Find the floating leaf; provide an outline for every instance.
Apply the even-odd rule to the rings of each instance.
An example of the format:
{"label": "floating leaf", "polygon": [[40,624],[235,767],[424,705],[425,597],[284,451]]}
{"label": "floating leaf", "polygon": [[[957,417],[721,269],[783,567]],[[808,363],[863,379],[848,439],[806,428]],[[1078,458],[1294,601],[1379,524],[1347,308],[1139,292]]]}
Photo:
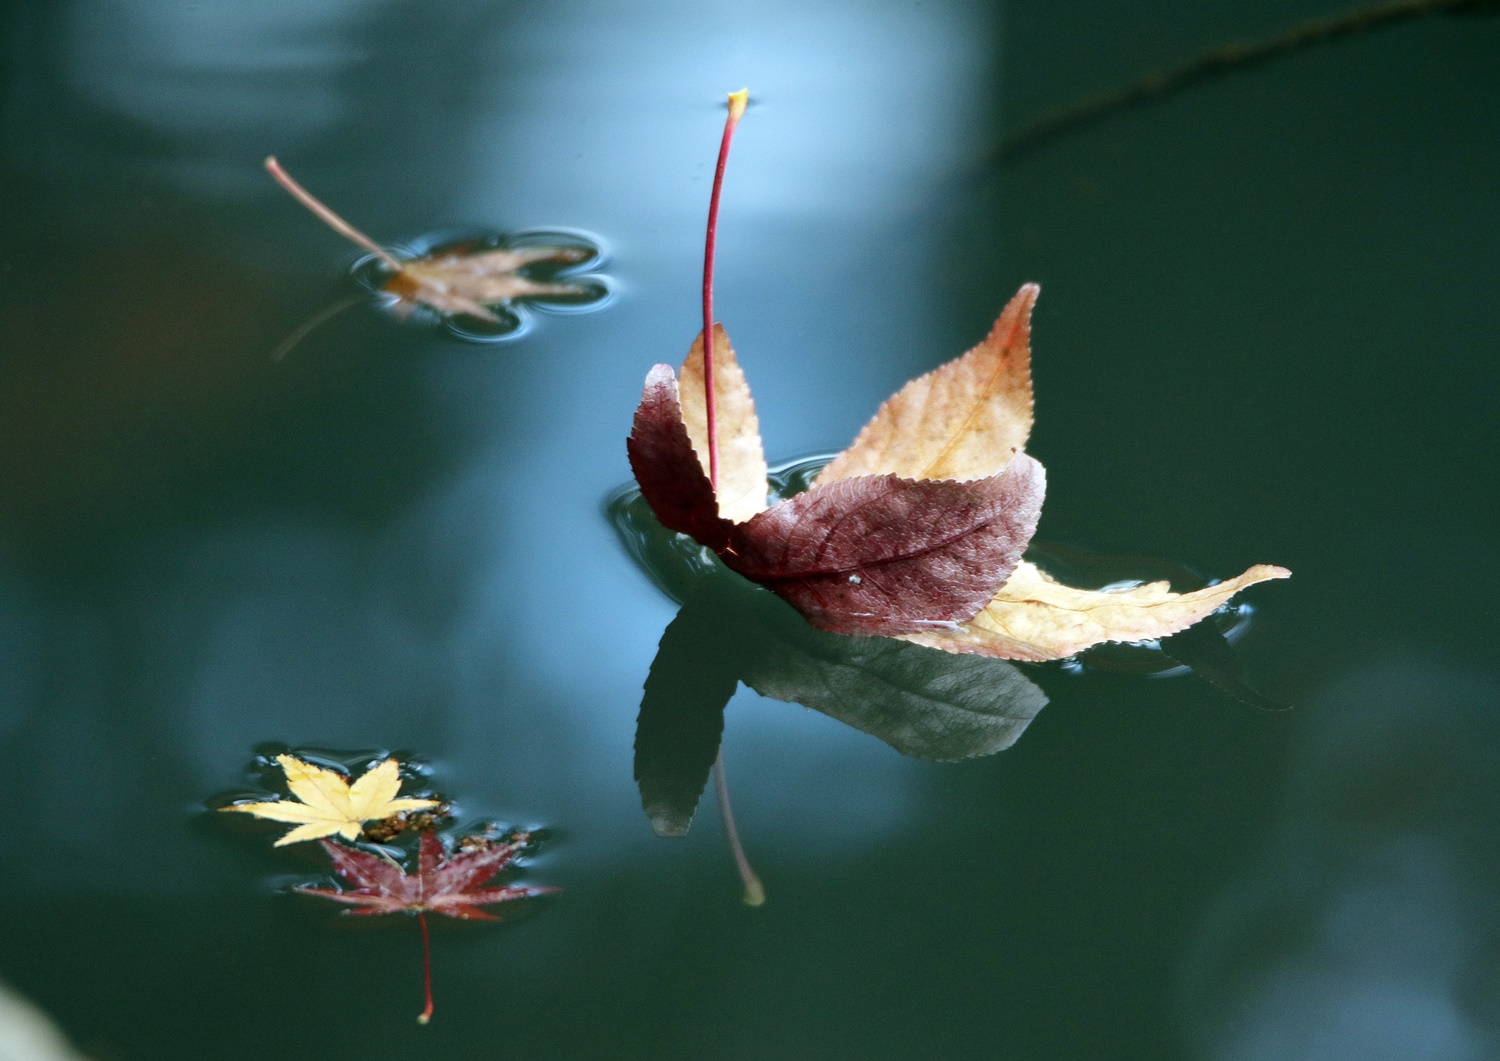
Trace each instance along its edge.
{"label": "floating leaf", "polygon": [[1172,593],[1168,582],[1152,582],[1140,586],[1095,590],[1077,589],[1059,583],[1030,563],[1022,562],[996,596],[976,617],[953,630],[935,630],[907,636],[909,640],[948,651],[977,653],[1007,659],[1036,661],[1069,657],[1093,645],[1108,642],[1128,642],[1155,639],[1183,630],[1209,615],[1247,585],[1291,576],[1285,568],[1259,564],[1230,580],[1194,592]]}
{"label": "floating leaf", "polygon": [[559,889],[512,886],[492,887],[485,884],[507,868],[526,847],[531,834],[521,832],[502,844],[470,837],[473,846],[450,856],[433,832],[422,832],[417,853],[417,873],[409,874],[393,860],[324,840],[321,844],[329,855],[338,874],[355,887],[347,891],[307,887],[296,887],[297,892],[354,906],[350,913],[358,915],[415,914],[420,922],[423,943],[425,1007],[417,1020],[425,1025],[433,1013],[430,949],[426,912],[466,920],[499,920],[479,907],[528,898]]}
{"label": "floating leaf", "polygon": [[220,811],[248,813],[263,819],[299,824],[276,842],[275,847],[337,834],[351,841],[359,836],[364,822],[382,820],[406,812],[438,808],[440,801],[423,798],[396,798],[401,784],[397,760],[387,759],[370,769],[352,784],[341,773],[308,763],[287,753],[276,757],[285,775],[289,790],[296,799],[238,803],[222,807]]}
{"label": "floating leaf", "polygon": [[715,551],[728,567],[780,594],[816,626],[834,633],[895,636],[945,651],[1033,661],[1069,657],[1094,644],[1158,639],[1195,624],[1247,585],[1290,576],[1284,568],[1261,564],[1211,588],[1175,595],[1164,582],[1116,590],[1080,590],[1060,584],[1020,557],[1035,529],[1045,488],[1042,467],[1023,452],[1032,422],[1030,319],[1039,288],[1028,283],[1012,299],[985,340],[959,358],[909,383],[884,404],[847,451],[835,458],[805,493],[757,511],[764,460],[753,403],[726,335],[715,325],[714,378],[722,380],[720,490],[717,496],[706,472],[706,415],[701,394],[702,336],[682,372],[695,386],[681,395],[671,368],[658,364],[649,373],[627,448],[643,497],[663,524]]}
{"label": "floating leaf", "polygon": [[[989,600],[1019,559],[1039,516],[1045,481],[1041,466],[1027,456],[1008,453],[1001,473],[964,483],[871,475],[820,485],[739,522],[723,515],[684,416],[676,379],[669,367],[658,365],[649,373],[627,449],[644,497],[662,522],[719,553],[726,565],[784,597],[816,626],[833,632],[892,635],[965,620]],[[740,462],[744,473],[732,473],[755,488],[757,443],[732,449],[752,455]],[[734,433],[755,420],[746,390],[741,415],[730,419]],[[732,365],[734,355],[727,341],[716,344],[715,361]],[[731,511],[740,514],[748,510],[743,486]]]}
{"label": "floating leaf", "polygon": [[1036,526],[1044,488],[1044,473],[1039,463],[1020,453],[1002,474],[966,483],[905,479],[892,475],[859,477],[814,487],[733,528],[730,546],[722,555],[727,566],[783,597],[816,627],[837,633],[893,635],[941,626],[968,618],[984,605],[1015,566]]}
{"label": "floating leaf", "polygon": [[[593,257],[593,250],[577,246],[530,246],[503,248],[471,245],[441,247],[426,256],[404,259],[378,244],[343,219],[289,176],[274,157],[266,158],[265,168],[279,184],[333,229],[376,257],[389,274],[381,290],[392,298],[397,313],[404,316],[420,305],[446,316],[468,316],[499,327],[508,324],[494,310],[520,298],[578,298],[595,294],[591,288],[571,283],[537,280],[521,271],[540,262],[574,265]],[[322,314],[282,346],[283,353],[327,316]]]}
{"label": "floating leaf", "polygon": [[397,299],[398,311],[409,312],[414,305],[423,305],[443,314],[466,315],[495,324],[505,323],[490,309],[524,297],[562,297],[587,295],[588,289],[574,284],[538,281],[519,273],[522,268],[539,262],[576,263],[589,259],[592,252],[580,247],[535,246],[510,249],[445,249],[426,257],[402,261],[382,289]]}
{"label": "floating leaf", "polygon": [[433,832],[422,832],[419,843],[417,873],[407,874],[397,862],[326,840],[319,841],[330,856],[338,873],[356,887],[348,891],[301,887],[294,890],[355,906],[351,913],[365,915],[429,912],[460,919],[497,920],[496,916],[478,908],[558,890],[554,888],[498,887],[482,886],[504,870],[525,847],[530,835],[522,832],[507,842],[484,845],[449,856],[444,852],[442,842]]}

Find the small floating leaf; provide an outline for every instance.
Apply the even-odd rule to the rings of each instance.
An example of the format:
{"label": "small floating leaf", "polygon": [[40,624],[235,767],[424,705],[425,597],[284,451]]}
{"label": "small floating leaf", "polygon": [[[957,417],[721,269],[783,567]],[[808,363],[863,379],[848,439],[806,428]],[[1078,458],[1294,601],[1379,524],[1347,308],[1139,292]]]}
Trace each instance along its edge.
{"label": "small floating leaf", "polygon": [[355,887],[348,891],[303,887],[294,889],[300,893],[322,897],[357,907],[352,913],[364,915],[429,912],[460,919],[497,920],[496,916],[478,907],[554,892],[556,888],[492,887],[482,886],[505,869],[526,846],[530,834],[520,833],[506,842],[483,845],[451,855],[445,853],[442,841],[432,832],[422,832],[419,843],[417,873],[409,874],[392,860],[326,840],[319,841],[333,860],[335,870]]}
{"label": "small floating leaf", "polygon": [[431,913],[464,920],[499,920],[479,907],[519,900],[559,890],[550,887],[486,886],[489,881],[507,868],[526,846],[531,836],[523,832],[502,843],[481,842],[449,856],[441,840],[431,832],[422,832],[419,842],[416,873],[409,874],[391,859],[325,840],[321,841],[338,874],[355,887],[347,891],[307,887],[296,887],[297,892],[354,906],[351,914],[375,916],[402,913],[417,915],[422,929],[424,969],[425,1007],[417,1021],[428,1024],[433,1012],[429,935],[425,915]]}
{"label": "small floating leaf", "polygon": [[[578,264],[594,256],[592,249],[576,246],[526,246],[497,248],[474,244],[440,247],[426,256],[404,259],[371,240],[296,182],[272,155],[265,160],[265,168],[277,182],[330,227],[375,256],[390,274],[380,290],[394,298],[398,313],[406,314],[419,305],[445,316],[466,316],[508,329],[514,326],[495,311],[516,299],[546,297],[574,298],[597,294],[592,288],[571,283],[538,280],[525,275],[522,269],[538,263]],[[297,339],[327,317],[321,314],[297,333]],[[287,349],[295,342],[289,341],[282,346]]]}
{"label": "small floating leaf", "polygon": [[360,836],[363,822],[383,820],[405,812],[432,809],[440,806],[439,801],[425,798],[396,798],[401,784],[397,760],[387,759],[370,769],[352,784],[340,773],[308,763],[287,753],[276,757],[284,772],[289,790],[296,799],[239,803],[221,807],[221,811],[248,813],[260,818],[299,824],[274,844],[280,846],[337,834],[351,840]]}

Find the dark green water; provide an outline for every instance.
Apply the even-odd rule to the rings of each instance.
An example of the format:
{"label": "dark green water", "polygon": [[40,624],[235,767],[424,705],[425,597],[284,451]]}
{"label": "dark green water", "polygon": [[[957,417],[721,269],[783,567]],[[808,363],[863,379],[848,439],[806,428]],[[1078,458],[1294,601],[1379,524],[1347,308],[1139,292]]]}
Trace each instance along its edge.
{"label": "dark green water", "polygon": [[[0,7],[0,764],[10,821],[1,861],[0,975],[98,1060],[378,1057],[1482,1059],[1500,1055],[1500,687],[1491,617],[1500,586],[1495,539],[1500,18],[1429,19],[1286,59],[1112,121],[975,181],[971,161],[1039,112],[1230,39],[1259,37],[1327,10],[1306,0],[1249,5],[883,4],[165,3],[78,0]],[[1248,593],[1257,615],[1239,647],[1262,684],[1297,710],[1261,713],[1188,678],[1028,670],[1052,700],[1013,749],[960,766],[920,763],[820,714],[739,691],[724,743],[742,831],[771,899],[746,909],[711,806],[682,841],[652,836],[630,774],[640,688],[674,606],[625,555],[602,504],[627,477],[623,440],[648,366],[681,360],[693,334],[702,222],[724,93],[745,83],[757,101],[739,132],[721,223],[718,308],[752,381],[772,462],[840,449],[890,391],[975,342],[1021,281],[1043,283],[1034,336],[1038,419],[1031,450],[1050,471],[1041,536],[1074,547],[1167,558],[1219,578],[1267,561],[1295,575]],[[325,872],[313,847],[280,850],[204,812],[204,800],[246,787],[249,759],[264,745],[406,751],[433,765],[431,785],[459,798],[462,817],[551,830],[522,879],[565,889],[509,926],[434,925],[435,1022],[420,1029],[420,942],[410,921],[355,926],[278,890]],[[602,241],[614,298],[593,312],[538,314],[520,339],[481,346],[362,307],[329,322],[281,365],[267,354],[304,320],[346,292],[352,252],[271,184],[258,165],[271,152],[361,228],[392,244],[451,227],[579,230]]]}

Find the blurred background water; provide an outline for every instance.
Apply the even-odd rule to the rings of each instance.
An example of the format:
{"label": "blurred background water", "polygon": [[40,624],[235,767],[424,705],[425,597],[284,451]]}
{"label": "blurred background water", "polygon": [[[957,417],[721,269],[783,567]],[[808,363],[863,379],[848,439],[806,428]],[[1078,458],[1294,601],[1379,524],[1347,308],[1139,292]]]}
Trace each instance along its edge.
{"label": "blurred background water", "polygon": [[[1483,1058],[1500,1056],[1497,669],[1488,617],[1499,586],[1494,520],[1500,18],[1431,18],[1291,57],[1121,116],[1005,166],[984,163],[999,140],[1045,110],[1234,39],[1257,39],[1329,10],[1309,0],[1233,5],[1058,3],[486,3],[13,1],[0,13],[0,766],[11,814],[1,865],[0,975],[96,1059],[327,1057],[969,1058]],[[1162,556],[1223,578],[1256,561],[1290,566],[1294,580],[1251,591],[1259,612],[1241,650],[1290,714],[1244,708],[1192,679],[1029,671],[1053,699],[1014,749],[962,766],[919,763],[813,712],[739,692],[725,740],[742,826],[771,901],[744,909],[712,813],[681,842],[651,836],[630,775],[640,685],[674,607],[622,553],[601,504],[628,475],[622,442],[648,366],[681,360],[693,335],[702,225],[725,92],[749,84],[755,101],[738,137],[721,220],[718,308],[752,381],[772,462],[841,448],[892,389],[975,342],[1021,281],[1044,284],[1034,335],[1039,418],[1031,449],[1050,469],[1043,537],[1112,553]],[[513,927],[435,926],[436,1020],[419,1029],[415,926],[355,933],[274,889],[320,874],[317,851],[275,853],[203,814],[206,797],[245,788],[248,760],[264,745],[411,751],[472,819],[552,828],[526,879],[567,891]],[[480,346],[360,308],[329,322],[280,365],[268,353],[306,318],[346,293],[355,255],[272,185],[258,165],[271,152],[351,221],[388,244],[449,227],[583,230],[600,240],[616,297],[592,313],[546,313],[517,341]]]}

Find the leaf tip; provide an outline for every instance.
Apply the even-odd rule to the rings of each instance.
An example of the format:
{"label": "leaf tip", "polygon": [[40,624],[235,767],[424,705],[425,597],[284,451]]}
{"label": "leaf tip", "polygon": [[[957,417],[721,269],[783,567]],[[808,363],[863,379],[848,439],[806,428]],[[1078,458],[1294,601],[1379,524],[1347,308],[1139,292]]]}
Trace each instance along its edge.
{"label": "leaf tip", "polygon": [[671,365],[659,363],[652,366],[645,377],[645,388],[649,390],[663,386],[677,384],[676,374]]}
{"label": "leaf tip", "polygon": [[691,812],[684,816],[672,809],[651,807],[646,809],[654,834],[663,838],[678,838],[688,835],[692,819]]}
{"label": "leaf tip", "polygon": [[1293,573],[1288,569],[1278,565],[1258,564],[1248,569],[1242,577],[1247,585],[1265,581],[1290,578]]}
{"label": "leaf tip", "polygon": [[994,332],[1004,346],[1011,346],[1029,337],[1031,315],[1040,293],[1040,285],[1034,282],[1029,282],[1022,285],[1006,305],[995,325]]}

